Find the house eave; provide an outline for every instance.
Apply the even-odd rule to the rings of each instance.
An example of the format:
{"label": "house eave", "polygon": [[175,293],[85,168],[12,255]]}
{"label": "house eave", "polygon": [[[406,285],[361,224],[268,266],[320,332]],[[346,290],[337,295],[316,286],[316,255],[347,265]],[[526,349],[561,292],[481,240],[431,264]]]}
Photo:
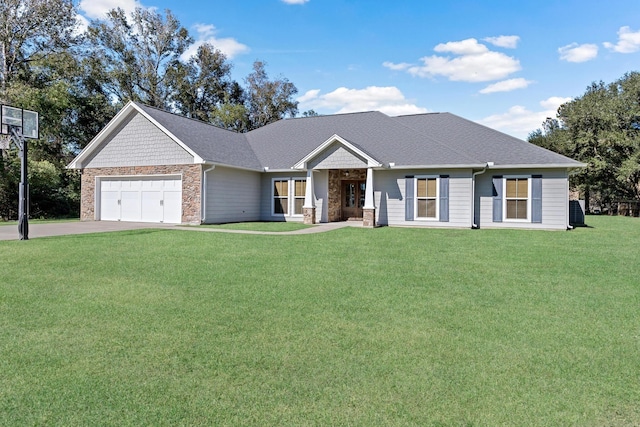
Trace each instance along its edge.
{"label": "house eave", "polygon": [[390,165],[388,169],[397,170],[422,169],[471,169],[484,168],[486,165],[486,163],[479,163],[477,164],[445,164],[423,165]]}
{"label": "house eave", "polygon": [[492,165],[489,169],[572,169],[585,167],[588,165],[584,163],[573,163],[569,164],[565,163],[551,163],[549,164],[524,164]]}
{"label": "house eave", "polygon": [[307,163],[335,142],[337,142],[343,145],[358,155],[364,158],[367,162],[367,167],[375,168],[384,166],[383,164],[368,154],[352,144],[348,141],[337,134],[335,134],[329,138],[313,150],[302,159],[295,164],[291,169],[306,170],[307,168]]}

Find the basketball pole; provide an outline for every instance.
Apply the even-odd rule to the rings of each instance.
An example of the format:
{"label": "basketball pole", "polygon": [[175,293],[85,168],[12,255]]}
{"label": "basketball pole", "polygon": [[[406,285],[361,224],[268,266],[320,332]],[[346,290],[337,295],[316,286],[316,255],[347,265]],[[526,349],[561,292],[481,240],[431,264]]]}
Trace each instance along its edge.
{"label": "basketball pole", "polygon": [[28,204],[29,198],[27,164],[27,143],[20,130],[14,126],[10,126],[10,132],[15,144],[19,147],[19,156],[21,159],[21,180],[19,188],[18,224],[19,238],[21,240],[28,240],[28,234],[29,230],[28,221]]}

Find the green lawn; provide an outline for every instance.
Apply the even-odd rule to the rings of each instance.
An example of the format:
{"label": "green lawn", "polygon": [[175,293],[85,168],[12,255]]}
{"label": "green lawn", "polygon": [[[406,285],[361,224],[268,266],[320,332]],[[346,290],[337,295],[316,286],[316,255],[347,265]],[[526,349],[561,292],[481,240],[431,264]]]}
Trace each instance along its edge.
{"label": "green lawn", "polygon": [[[80,218],[62,218],[58,219],[28,219],[29,224],[40,224],[55,223],[78,222]],[[7,225],[18,225],[18,221],[4,221],[0,220],[0,226]]]}
{"label": "green lawn", "polygon": [[164,229],[0,242],[3,263],[0,273],[0,425],[266,425],[565,426],[628,426],[640,424],[640,219],[588,216],[589,227],[567,232],[500,230],[446,230],[391,228],[346,228],[327,233],[287,236],[204,233]]}
{"label": "green lawn", "polygon": [[276,232],[283,232],[294,231],[311,227],[311,226],[296,222],[246,222],[242,223],[211,224],[201,225],[199,227],[239,230],[257,231]]}

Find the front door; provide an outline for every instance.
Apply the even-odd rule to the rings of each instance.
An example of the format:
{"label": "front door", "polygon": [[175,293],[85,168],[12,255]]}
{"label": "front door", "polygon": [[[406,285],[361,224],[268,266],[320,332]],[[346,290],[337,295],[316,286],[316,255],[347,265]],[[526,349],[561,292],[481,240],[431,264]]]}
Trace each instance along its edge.
{"label": "front door", "polygon": [[362,220],[363,216],[363,210],[365,199],[365,181],[342,181],[342,220]]}

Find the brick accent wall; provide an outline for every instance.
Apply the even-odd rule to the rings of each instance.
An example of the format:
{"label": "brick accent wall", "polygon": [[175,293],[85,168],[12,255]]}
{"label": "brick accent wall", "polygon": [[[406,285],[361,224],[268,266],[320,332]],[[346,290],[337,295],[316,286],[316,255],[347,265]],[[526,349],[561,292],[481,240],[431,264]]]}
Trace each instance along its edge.
{"label": "brick accent wall", "polygon": [[95,213],[96,177],[109,176],[115,176],[132,177],[138,175],[159,175],[178,174],[182,176],[182,223],[201,224],[201,165],[197,164],[182,165],[141,166],[98,168],[88,168],[82,170],[81,185],[81,220],[88,221],[95,219]]}

